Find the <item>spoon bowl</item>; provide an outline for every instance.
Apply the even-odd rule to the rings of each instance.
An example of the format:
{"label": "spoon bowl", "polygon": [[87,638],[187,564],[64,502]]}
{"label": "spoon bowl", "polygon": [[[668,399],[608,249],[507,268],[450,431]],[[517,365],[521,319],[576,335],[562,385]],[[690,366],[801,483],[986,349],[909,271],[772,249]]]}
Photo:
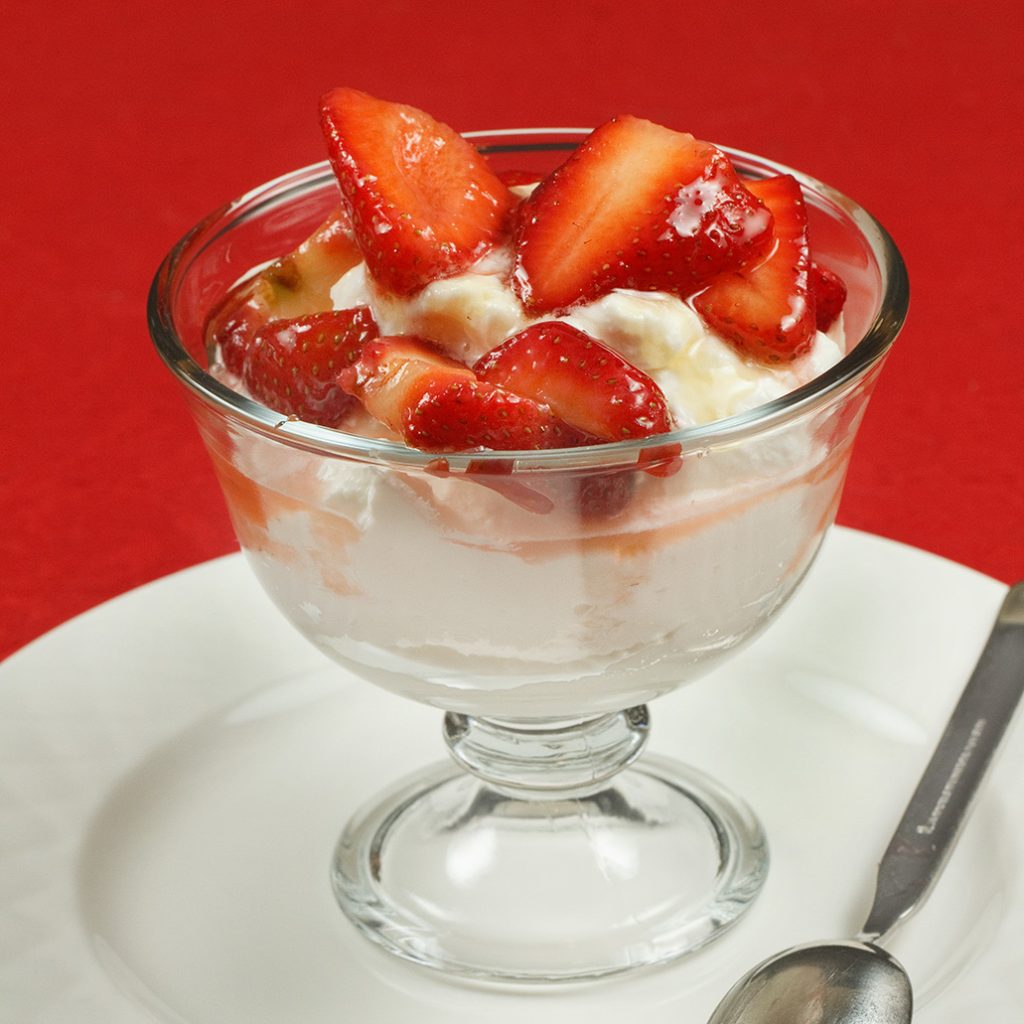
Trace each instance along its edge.
{"label": "spoon bowl", "polygon": [[776,955],[763,962],[741,979],[725,997],[709,1020],[709,1024],[909,1024],[912,1018],[912,993],[910,981],[902,966],[886,951],[873,944],[853,940],[801,945]]}

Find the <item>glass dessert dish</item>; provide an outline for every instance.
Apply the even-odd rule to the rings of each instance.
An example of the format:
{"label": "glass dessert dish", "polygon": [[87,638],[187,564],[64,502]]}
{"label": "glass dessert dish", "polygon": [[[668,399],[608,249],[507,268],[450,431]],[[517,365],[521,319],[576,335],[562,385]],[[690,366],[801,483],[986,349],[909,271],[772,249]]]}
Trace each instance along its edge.
{"label": "glass dessert dish", "polygon": [[[182,384],[223,488],[240,543],[262,585],[291,622],[334,661],[374,684],[444,711],[443,734],[454,760],[401,782],[348,823],[330,865],[335,894],[348,916],[371,939],[408,960],[477,979],[538,981],[589,978],[668,961],[703,945],[730,927],[755,898],[767,871],[767,842],[746,804],[691,767],[641,754],[649,732],[646,703],[705,673],[760,632],[806,574],[836,511],[857,427],[886,354],[905,317],[908,292],[903,262],[885,231],[856,204],[817,181],[758,157],[727,151],[742,175],[794,174],[804,187],[816,257],[845,280],[847,356],[811,383],[746,414],[648,439],[562,450],[435,455],[282,416],[233,390],[209,370],[204,340],[206,318],[237,280],[297,245],[338,202],[335,178],[326,163],[285,175],[215,212],[185,236],[161,265],[150,296],[150,329],[161,356]],[[554,129],[470,134],[494,164],[547,172],[587,133]],[[387,722],[366,722],[388,744]]]}

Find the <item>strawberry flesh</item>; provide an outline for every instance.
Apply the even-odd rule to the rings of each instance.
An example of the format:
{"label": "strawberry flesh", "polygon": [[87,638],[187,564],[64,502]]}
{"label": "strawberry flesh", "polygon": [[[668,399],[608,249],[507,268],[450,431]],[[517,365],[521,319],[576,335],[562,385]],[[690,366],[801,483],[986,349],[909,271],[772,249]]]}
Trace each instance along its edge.
{"label": "strawberry flesh", "polygon": [[443,355],[422,339],[409,336],[380,338],[365,345],[353,363],[339,376],[340,387],[360,400],[369,413],[400,434],[408,445],[428,452],[453,452],[478,450],[528,450],[570,446],[583,442],[579,434],[557,419],[546,407],[477,378],[473,370]]}
{"label": "strawberry flesh", "polygon": [[550,321],[528,327],[483,356],[474,367],[480,378],[549,406],[559,418],[603,441],[618,441],[664,433],[674,428],[663,393],[651,378],[614,351],[566,322]]}
{"label": "strawberry flesh", "polygon": [[270,310],[274,295],[269,284],[260,274],[230,291],[213,310],[206,323],[205,332],[207,351],[210,362],[219,361],[229,372],[237,377],[242,377],[246,355],[252,345],[256,332],[271,319]]}
{"label": "strawberry flesh", "polygon": [[814,305],[817,330],[827,331],[842,311],[847,295],[846,286],[840,277],[826,268],[812,261],[810,269],[809,286]]}
{"label": "strawberry flesh", "polygon": [[297,318],[277,320],[259,327],[245,356],[242,376],[247,388],[254,398],[279,412],[311,422],[332,427],[341,423],[355,401],[335,383],[339,373],[356,358],[366,342],[377,335],[377,327],[368,306],[348,310],[314,314]]}
{"label": "strawberry flesh", "polygon": [[774,217],[775,247],[767,259],[755,266],[722,274],[694,299],[694,306],[710,327],[745,354],[765,363],[776,363],[793,359],[810,349],[816,330],[814,305],[809,293],[810,260],[807,237],[807,216],[800,185],[790,174],[747,183],[748,188],[764,202]]}
{"label": "strawberry flesh", "polygon": [[407,413],[403,433],[409,443],[425,451],[465,451],[478,449],[502,451],[547,449],[575,446],[585,442],[582,435],[556,418],[548,408],[530,399],[485,381],[465,379],[434,385],[427,389],[416,406]]}
{"label": "strawberry flesh", "polygon": [[456,132],[414,107],[383,101],[351,88],[338,88],[326,94],[321,101],[321,119],[329,153],[360,250],[375,281],[397,296],[412,295],[432,281],[458,274],[485,253],[501,237],[515,199],[472,145]]}
{"label": "strawberry flesh", "polygon": [[465,366],[442,354],[427,342],[415,336],[394,336],[375,339],[364,345],[350,365],[338,376],[338,384],[347,393],[360,401],[369,414],[403,437],[406,413],[415,406],[432,383],[475,379],[474,374]]}
{"label": "strawberry flesh", "polygon": [[771,215],[743,185],[725,154],[710,144],[633,116],[622,116],[601,126],[525,200],[517,215],[513,285],[527,309],[535,314],[564,309],[580,302],[593,300],[616,288],[664,291],[687,297],[720,272],[745,266],[763,255],[771,240]]}
{"label": "strawberry flesh", "polygon": [[230,293],[215,310],[207,322],[206,333],[208,351],[218,356],[226,369],[237,376],[242,376],[246,354],[259,328],[273,320],[294,318],[331,309],[330,289],[341,276],[362,258],[352,238],[348,215],[339,207],[298,248],[274,262]]}

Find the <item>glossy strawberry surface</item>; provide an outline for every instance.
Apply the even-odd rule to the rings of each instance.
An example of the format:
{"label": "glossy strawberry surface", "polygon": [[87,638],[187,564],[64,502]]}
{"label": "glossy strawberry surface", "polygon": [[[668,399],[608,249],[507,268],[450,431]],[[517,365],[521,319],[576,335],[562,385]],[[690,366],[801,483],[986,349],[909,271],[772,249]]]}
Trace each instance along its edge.
{"label": "glossy strawberry surface", "polygon": [[687,297],[721,271],[743,267],[764,254],[771,239],[771,216],[740,180],[725,154],[711,145],[631,115],[613,119],[594,131],[567,161],[541,182],[517,213],[513,285],[527,309],[537,314],[565,309],[577,303],[592,300],[616,288],[663,291]]}
{"label": "glossy strawberry surface", "polygon": [[367,343],[339,378],[340,387],[361,401],[368,412],[400,435],[410,445],[426,452],[454,452],[480,449],[503,450],[525,450],[571,446],[583,442],[580,433],[566,426],[545,406],[478,378],[474,371],[438,352],[432,345],[414,336],[385,337]]}
{"label": "glossy strawberry surface", "polygon": [[603,441],[617,441],[669,432],[673,426],[663,393],[651,378],[619,354],[570,324],[551,320],[524,329],[481,358],[474,367],[481,378],[548,405],[563,420]]}
{"label": "glossy strawberry surface", "polygon": [[546,406],[521,395],[483,380],[473,379],[432,385],[426,390],[417,404],[406,415],[403,433],[409,443],[425,451],[465,451],[479,449],[500,451],[549,449],[575,446],[585,442],[583,435],[563,422]]}
{"label": "glossy strawberry surface", "polygon": [[774,246],[768,258],[754,266],[722,274],[694,299],[694,306],[710,327],[747,355],[766,363],[789,361],[806,352],[812,344],[816,329],[814,305],[809,293],[810,258],[807,236],[807,216],[800,185],[790,174],[748,182],[748,186],[767,206],[774,218]]}
{"label": "glossy strawberry surface", "polygon": [[355,359],[366,342],[377,336],[377,326],[367,306],[349,310],[319,313],[297,318],[272,321],[257,330],[245,356],[242,374],[244,382],[253,397],[281,413],[326,426],[339,426],[355,401],[336,384],[339,373]]}
{"label": "glossy strawberry surface", "polygon": [[321,120],[328,151],[359,248],[377,282],[395,295],[412,295],[432,281],[458,274],[486,252],[505,232],[509,212],[517,200],[472,145],[450,128],[415,107],[380,100],[348,87],[326,93],[321,102]]}
{"label": "glossy strawberry surface", "polygon": [[817,330],[827,331],[841,313],[846,301],[847,291],[845,284],[836,273],[812,261],[809,276],[809,289],[814,305]]}

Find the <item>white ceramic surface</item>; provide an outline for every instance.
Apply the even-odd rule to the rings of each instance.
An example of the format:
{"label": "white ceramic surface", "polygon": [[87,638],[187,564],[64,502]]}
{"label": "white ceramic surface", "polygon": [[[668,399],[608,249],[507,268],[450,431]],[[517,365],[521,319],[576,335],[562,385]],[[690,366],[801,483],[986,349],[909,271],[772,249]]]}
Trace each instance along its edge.
{"label": "white ceramic surface", "polygon": [[[642,1018],[646,1024],[703,1024],[719,997],[750,965],[789,944],[856,933],[871,899],[873,868],[990,628],[1006,587],[953,563],[867,535],[836,529],[802,590],[765,636],[712,675],[653,704],[652,750],[690,760],[742,793],[761,815],[772,844],[771,878],[751,914],[719,943],[671,967],[624,980],[551,990],[482,991],[385,958],[355,933],[335,906],[326,875],[332,846],[346,816],[387,782],[443,755],[439,714],[349,678],[301,640],[269,604],[238,555],[214,561],[144,587],[72,620],[0,665],[0,1024],[280,1024],[521,1022],[599,1024]],[[1024,728],[1015,726],[963,840],[927,906],[891,943],[916,982],[919,1024],[1018,1024],[1024,1004]]]}

